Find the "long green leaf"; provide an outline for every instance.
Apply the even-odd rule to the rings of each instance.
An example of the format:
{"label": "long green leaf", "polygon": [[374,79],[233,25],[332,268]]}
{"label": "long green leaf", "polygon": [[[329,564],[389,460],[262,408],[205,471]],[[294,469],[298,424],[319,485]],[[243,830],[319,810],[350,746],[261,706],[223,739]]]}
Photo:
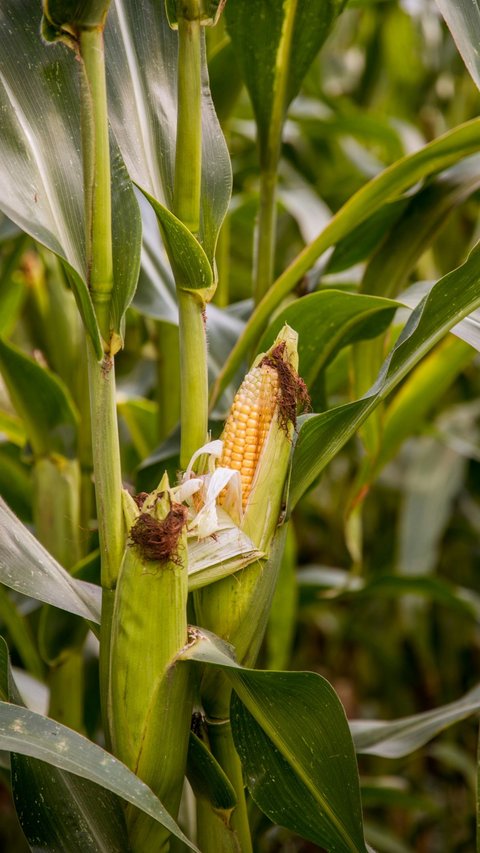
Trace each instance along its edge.
{"label": "long green leaf", "polygon": [[293,458],[290,498],[292,508],[331,459],[354,433],[358,427],[374,409],[435,344],[459,321],[480,305],[480,245],[477,245],[463,265],[437,282],[427,297],[412,314],[393,350],[383,366],[376,383],[363,398],[318,415],[306,416],[301,427]]}
{"label": "long green leaf", "polygon": [[476,352],[467,344],[450,336],[415,369],[402,386],[385,412],[380,453],[376,464],[377,470],[392,459],[403,441],[424,422],[428,414],[457,377],[472,360]]}
{"label": "long green leaf", "polygon": [[232,704],[232,729],[236,745],[243,763],[250,792],[257,804],[273,821],[278,822],[331,851],[366,851],[362,823],[358,776],[353,747],[344,711],[333,689],[325,679],[313,673],[288,673],[255,671],[240,667],[232,657],[230,648],[216,638],[196,628],[194,641],[180,657],[221,668],[230,681],[238,697]]}
{"label": "long green leaf", "polygon": [[[182,833],[173,819],[150,789],[124,765],[103,749],[76,732],[50,719],[16,704],[0,700],[0,749],[38,760],[103,788],[137,807],[156,820],[193,850],[198,850]],[[87,786],[81,786],[86,808],[93,808],[93,797],[99,793],[94,790],[87,791]],[[46,774],[41,771],[36,760],[38,774],[35,780],[40,783],[40,792],[44,784],[49,787]],[[80,789],[67,783],[67,790],[61,792],[62,800]],[[109,850],[106,846],[92,846],[100,840],[93,838],[86,850]],[[81,845],[74,847],[57,847],[52,850],[82,850]],[[2,692],[5,696],[5,664],[3,663]],[[6,646],[2,640],[0,652],[5,662]],[[92,827],[84,827],[83,844],[88,840],[87,831]],[[43,829],[54,831],[56,827],[52,825]],[[42,846],[42,850],[51,850]],[[55,794],[55,787],[50,792]],[[106,798],[102,796],[104,804]]]}
{"label": "long green leaf", "polygon": [[[74,853],[85,851],[93,853],[120,853],[129,849],[120,801],[104,788],[31,757],[15,754],[10,755],[13,795],[22,828],[32,848],[47,853],[59,853],[66,849]],[[13,676],[6,644],[0,636],[0,699],[14,703],[16,707],[25,705]]]}
{"label": "long green leaf", "polygon": [[226,385],[242,360],[256,343],[274,311],[286,296],[323,253],[386,203],[397,198],[408,188],[429,175],[443,170],[464,157],[477,151],[480,131],[480,119],[475,119],[448,132],[413,154],[399,160],[364,186],[348,200],[314,241],[308,245],[277,280],[249,319],[242,336],[230,354],[214,387],[212,396],[214,401]]}
{"label": "long green leaf", "polygon": [[252,103],[257,124],[261,161],[265,159],[269,148],[276,145],[288,106],[298,92],[305,74],[326,38],[335,20],[345,6],[345,0],[287,0],[277,3],[259,0],[254,5],[238,0],[228,0],[225,11],[228,29]]}
{"label": "long green leaf", "polygon": [[480,687],[477,686],[463,697],[456,701],[430,711],[388,722],[382,721],[352,721],[350,724],[357,752],[377,755],[390,758],[398,758],[409,754],[423,745],[449,726],[472,715],[477,714],[480,709]]}
{"label": "long green leaf", "polygon": [[100,620],[101,589],[92,584],[74,579],[64,570],[15,516],[0,496],[0,582],[6,586],[32,598],[45,602],[99,624]]}
{"label": "long green leaf", "polygon": [[[0,58],[0,127],[2,138],[0,153],[0,207],[11,220],[60,257],[68,272],[83,319],[99,358],[102,353],[100,336],[87,284],[88,274],[86,269],[78,82],[78,66],[71,51],[61,44],[46,46],[40,38],[41,6],[34,0],[19,0],[0,9],[0,38],[3,46]],[[140,217],[133,190],[117,148],[112,141],[112,165],[114,280],[112,324],[119,334],[126,309],[133,295],[138,275],[141,233]]]}
{"label": "long green leaf", "polygon": [[467,68],[475,83],[480,89],[480,59],[478,49],[478,45],[480,41],[480,5],[478,0],[456,0],[452,2],[448,0],[436,0],[437,5],[449,28]]}
{"label": "long green leaf", "polygon": [[473,619],[477,624],[480,620],[480,595],[473,590],[452,584],[441,578],[424,574],[392,575],[384,575],[375,578],[368,583],[344,570],[312,565],[298,571],[298,583],[307,593],[316,592],[320,597],[324,596],[329,598],[346,596],[348,598],[354,596],[356,600],[370,598],[377,600],[388,598],[403,598],[410,595],[443,605],[458,614],[462,619]]}
{"label": "long green leaf", "polygon": [[318,374],[341,348],[356,340],[370,338],[385,331],[398,306],[396,302],[376,297],[371,297],[331,290],[325,290],[301,298],[279,313],[264,334],[259,345],[259,350],[264,353],[272,344],[280,330],[286,322],[298,333],[299,372],[306,383],[310,386]]}
{"label": "long green leaf", "polygon": [[233,809],[237,802],[234,790],[228,778],[205,744],[195,733],[191,731],[189,742],[187,765],[187,775],[189,782],[197,797],[206,799],[215,809],[226,811]]}

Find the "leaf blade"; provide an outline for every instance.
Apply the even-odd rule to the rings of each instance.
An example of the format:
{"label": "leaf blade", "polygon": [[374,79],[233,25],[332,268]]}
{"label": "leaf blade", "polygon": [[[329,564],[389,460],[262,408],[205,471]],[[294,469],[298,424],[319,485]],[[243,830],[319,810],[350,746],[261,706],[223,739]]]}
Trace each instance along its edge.
{"label": "leaf blade", "polygon": [[[249,787],[257,802],[269,817],[297,831],[308,832],[305,836],[333,851],[366,851],[363,834],[357,767],[344,711],[332,687],[322,677],[312,673],[280,673],[247,669],[239,666],[232,656],[231,647],[201,629],[194,629],[194,642],[180,655],[180,659],[195,660],[221,668],[230,681],[241,703],[246,709],[245,715],[238,704],[233,704],[232,728],[238,750],[255,777],[255,785],[250,778]],[[295,800],[295,808],[286,816],[287,801],[292,789],[285,788],[285,799],[282,799],[282,784],[276,792],[277,803],[267,794],[273,766],[291,780],[292,767],[299,793]],[[310,827],[298,815],[300,797],[312,796],[317,809],[309,815]],[[252,740],[252,728],[247,713],[262,731],[262,746],[268,749],[268,770],[258,753],[258,740]],[[317,712],[319,703],[329,723],[323,728]],[[322,774],[321,760],[327,760],[328,774]],[[283,761],[275,761],[279,753]]]}
{"label": "leaf blade", "polygon": [[295,505],[330,460],[354,433],[370,413],[437,342],[460,320],[480,305],[480,294],[478,288],[478,277],[480,273],[480,246],[477,245],[462,266],[440,279],[423,302],[415,309],[390,355],[385,362],[373,387],[360,399],[320,414],[306,417],[301,426],[294,452],[290,493],[291,508]]}
{"label": "leaf blade", "polygon": [[0,582],[20,593],[68,611],[95,623],[100,624],[101,591],[98,586],[74,579],[62,568],[22,523],[16,517],[0,496]]}
{"label": "leaf blade", "polygon": [[404,757],[422,746],[442,731],[449,726],[479,711],[480,705],[480,688],[478,685],[460,699],[434,710],[388,722],[382,721],[351,721],[351,728],[357,752],[372,754],[390,758]]}

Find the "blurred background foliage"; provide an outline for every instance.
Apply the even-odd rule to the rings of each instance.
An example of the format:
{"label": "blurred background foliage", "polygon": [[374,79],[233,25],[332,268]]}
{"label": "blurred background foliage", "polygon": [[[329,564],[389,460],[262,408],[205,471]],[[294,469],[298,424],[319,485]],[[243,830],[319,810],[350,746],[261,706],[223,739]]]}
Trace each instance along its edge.
{"label": "blurred background foliage", "polygon": [[[423,381],[430,394],[427,407],[408,393],[394,449],[381,464],[369,466],[373,430],[382,437],[387,421],[386,408],[332,462],[320,482],[296,509],[261,663],[265,667],[315,670],[328,678],[340,695],[349,717],[389,720],[453,702],[478,682],[480,667],[480,461],[478,356],[466,344],[447,380],[442,382],[440,345],[424,375],[412,376],[410,390]],[[352,0],[310,70],[287,116],[280,167],[278,232],[275,259],[277,276],[354,192],[391,163],[479,113],[480,99],[432,0]],[[383,209],[334,248],[298,285],[297,295],[326,287],[394,296],[415,281],[434,281],[462,262],[478,235],[478,158],[474,157]],[[477,723],[470,718],[403,759],[359,756],[368,840],[381,853],[472,851],[475,832]],[[174,307],[168,308],[169,277],[145,242],[140,288],[127,317],[126,347],[117,359],[124,479],[138,490],[154,486],[163,465],[177,467],[175,430],[178,417],[177,335]],[[84,477],[90,477],[88,407],[80,347],[81,329],[74,302],[56,260],[4,219],[0,228],[0,334],[59,377],[69,391],[80,418],[79,459]],[[208,37],[212,92],[232,156],[234,193],[219,247],[220,286],[209,315],[210,367],[214,376],[239,333],[250,307],[253,237],[258,200],[259,175],[253,114],[222,22]],[[0,492],[22,520],[32,525],[32,451],[23,420],[4,384],[0,391]],[[325,371],[320,395],[327,407],[358,397],[357,347],[344,348]],[[259,851],[308,851],[316,848],[253,813]],[[1,593],[0,622],[16,665],[26,666],[25,651]],[[12,841],[12,815],[0,792],[0,849],[21,850],[19,839]],[[98,725],[96,693],[85,685],[85,714],[80,726],[93,735]],[[394,294],[381,274],[387,263],[398,264],[421,230],[421,235],[403,267]],[[18,617],[38,631],[38,613],[31,613],[31,602],[16,600]],[[85,557],[95,548],[95,532],[82,527],[80,549]],[[211,429],[219,433],[223,402]],[[383,347],[393,341],[394,327]]]}

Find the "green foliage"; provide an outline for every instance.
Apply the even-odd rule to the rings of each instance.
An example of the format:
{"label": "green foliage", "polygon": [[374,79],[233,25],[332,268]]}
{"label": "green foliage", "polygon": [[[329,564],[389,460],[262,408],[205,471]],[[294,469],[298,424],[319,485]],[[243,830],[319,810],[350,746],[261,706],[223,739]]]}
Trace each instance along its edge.
{"label": "green foliage", "polygon": [[[223,668],[238,697],[233,699],[232,724],[234,739],[246,772],[249,786],[254,800],[270,818],[331,850],[348,851],[364,851],[359,791],[356,776],[356,762],[343,709],[331,686],[324,679],[312,673],[284,673],[253,671],[241,668],[230,655],[228,647],[200,633],[196,643],[182,657]],[[324,776],[323,765],[327,760],[329,767],[328,779]],[[282,793],[277,789],[277,779]]]}
{"label": "green foliage", "polygon": [[[366,0],[285,2],[163,2],[159,0],[59,3],[37,1],[19,0],[0,13],[0,317],[0,626],[9,646],[0,643],[0,749],[11,756],[2,771],[2,800],[16,808],[22,831],[5,849],[55,850],[199,850],[203,853],[302,850],[312,844],[329,851],[471,850],[475,847],[478,680],[479,389],[475,351],[480,349],[479,148],[478,94],[461,61],[479,86],[478,3],[438,1],[434,3]],[[310,391],[311,409],[280,429],[286,474],[279,470],[273,429],[260,467],[261,507],[249,503],[245,530],[214,443],[177,476],[210,433],[215,440],[249,362],[270,349],[286,323],[298,333],[299,372]],[[171,541],[175,509],[190,522],[179,547],[143,560],[132,542],[132,522],[141,518],[153,550]],[[137,497],[122,521],[121,481]],[[263,522],[274,535],[257,539],[253,531]],[[172,488],[155,488],[167,467]],[[236,648],[207,633],[213,624]],[[197,536],[199,510],[209,535]],[[293,392],[284,373],[282,395]]]}
{"label": "green foliage", "polygon": [[252,103],[257,125],[261,164],[268,162],[271,156],[271,150],[278,146],[282,125],[289,105],[298,92],[309,67],[326,38],[335,20],[345,4],[345,0],[309,0],[300,4],[288,0],[281,4],[258,2],[254,10],[240,0],[232,0],[226,7],[227,26]]}

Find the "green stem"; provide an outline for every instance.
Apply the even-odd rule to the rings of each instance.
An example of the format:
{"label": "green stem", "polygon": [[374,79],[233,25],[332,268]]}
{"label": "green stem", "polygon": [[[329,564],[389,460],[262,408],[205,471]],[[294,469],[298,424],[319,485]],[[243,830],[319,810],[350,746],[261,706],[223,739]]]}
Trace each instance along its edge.
{"label": "green stem", "polygon": [[101,561],[102,611],[100,634],[100,676],[102,711],[107,741],[109,740],[108,727],[109,667],[111,629],[114,591],[123,553],[125,539],[121,499],[122,489],[120,452],[116,406],[114,362],[113,358],[107,355],[98,363],[92,345],[88,340],[88,364],[91,405],[93,463]]}
{"label": "green stem", "polygon": [[115,378],[113,357],[109,353],[111,338],[110,309],[113,285],[112,237],[111,216],[111,180],[103,32],[102,28],[81,31],[79,37],[80,58],[82,62],[81,115],[85,208],[87,265],[89,272],[89,287],[106,353],[101,362],[97,361],[92,345],[88,342],[88,365],[90,397],[93,461],[101,559],[101,581],[104,592],[103,597],[100,651],[101,695],[106,735],[108,740],[108,718],[107,711],[109,687],[109,658],[113,594],[123,553],[124,541],[123,517],[121,499],[122,488],[120,452],[116,408]]}
{"label": "green stem", "polygon": [[50,699],[49,716],[72,729],[79,732],[84,732],[84,719],[83,721],[85,675],[83,654],[81,649],[71,649],[59,663],[51,668],[49,675]]}
{"label": "green stem", "polygon": [[237,837],[241,853],[252,853],[252,844],[245,795],[242,766],[233,742],[230,720],[222,720],[220,721],[208,721],[208,736],[212,752],[234,787],[237,798],[237,803],[231,818],[231,827]]}
{"label": "green stem", "polygon": [[80,51],[83,67],[81,102],[82,112],[82,140],[85,200],[87,262],[89,270],[89,286],[101,333],[107,346],[110,342],[110,307],[113,285],[112,239],[111,226],[111,178],[103,34],[103,30],[99,29],[82,30],[79,37]]}
{"label": "green stem", "polygon": [[285,4],[285,13],[276,61],[274,95],[272,104],[267,138],[260,151],[261,165],[259,217],[255,243],[254,304],[259,304],[272,285],[274,274],[274,263],[277,213],[276,202],[277,171],[280,157],[282,136],[287,96],[287,89],[290,65],[292,60],[291,53],[294,28],[298,0],[288,0]]}
{"label": "green stem", "polygon": [[277,214],[276,205],[277,168],[278,160],[278,153],[271,157],[273,161],[266,170],[262,171],[260,187],[260,202],[258,224],[256,235],[255,256],[254,292],[255,305],[260,302],[269,289],[273,281]]}
{"label": "green stem", "polygon": [[[201,114],[201,29],[199,17],[198,0],[187,0],[182,6],[183,17],[179,17],[178,25],[179,41],[178,72],[178,106],[174,198],[174,212],[192,232],[198,232],[200,217],[201,169],[202,143]],[[207,351],[203,301],[193,294],[182,289],[182,282],[177,281],[180,339],[181,417],[181,447],[180,462],[182,467],[186,467],[193,453],[206,441],[208,426],[208,386]]]}
{"label": "green stem", "polygon": [[180,461],[181,467],[185,468],[194,452],[206,442],[208,429],[208,392],[207,347],[203,309],[195,296],[179,289],[178,294],[180,329],[181,414],[181,446]]}
{"label": "green stem", "polygon": [[199,229],[201,181],[202,132],[201,123],[201,32],[199,20],[188,20],[179,17],[178,25],[179,43],[178,66],[178,108],[174,192],[174,210],[179,219],[195,234]]}
{"label": "green stem", "polygon": [[203,853],[240,853],[240,850],[237,837],[230,825],[227,821],[224,814],[215,809],[210,802],[202,797],[198,797],[196,801],[196,815],[197,827],[196,844]]}
{"label": "green stem", "polygon": [[80,357],[77,363],[77,404],[79,409],[81,426],[78,437],[78,456],[81,472],[80,501],[80,514],[81,546],[82,556],[89,554],[91,550],[91,537],[90,522],[94,515],[94,504],[95,498],[93,481],[92,442],[90,395],[88,370],[83,369],[80,362],[84,364],[88,357],[87,349],[90,345],[84,334],[80,350]]}
{"label": "green stem", "polygon": [[121,501],[122,487],[120,453],[116,405],[114,359],[106,354],[101,362],[97,362],[92,344],[88,344],[88,362],[91,408],[94,474],[101,559],[101,573],[102,587],[112,590],[115,586],[125,542],[122,505]]}
{"label": "green stem", "polygon": [[102,570],[102,587],[114,589],[123,552],[124,540],[121,494],[122,488],[120,452],[116,408],[115,374],[113,358],[108,352],[111,334],[110,323],[110,307],[113,284],[113,274],[111,220],[111,183],[103,35],[103,29],[97,29],[80,31],[79,41],[82,64],[81,110],[86,232],[87,265],[89,272],[89,285],[101,333],[104,339],[106,352],[101,362],[97,361],[92,347],[89,341],[87,358],[89,378],[93,460]]}

